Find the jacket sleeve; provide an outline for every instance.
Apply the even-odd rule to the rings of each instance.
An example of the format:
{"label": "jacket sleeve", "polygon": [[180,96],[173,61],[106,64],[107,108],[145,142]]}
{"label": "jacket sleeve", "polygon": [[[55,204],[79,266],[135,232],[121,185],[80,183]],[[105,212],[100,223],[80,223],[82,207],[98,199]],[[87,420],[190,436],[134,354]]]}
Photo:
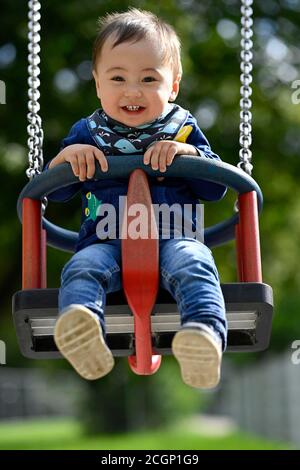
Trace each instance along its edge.
{"label": "jacket sleeve", "polygon": [[[187,184],[197,198],[204,200],[211,201],[215,201],[219,200],[224,197],[227,190],[226,186],[199,179],[191,178],[186,178]],[[193,128],[186,141],[186,143],[194,146],[198,152],[200,158],[207,158],[212,159],[221,160],[219,156],[213,152],[210,146],[208,141],[199,127],[194,117],[190,115],[189,119],[190,123]]]}
{"label": "jacket sleeve", "polygon": [[[71,129],[68,135],[61,141],[60,151],[66,147],[70,145],[77,144],[93,144],[89,139],[89,135],[85,119],[81,119],[81,120],[74,124]],[[68,186],[55,191],[51,193],[47,196],[50,201],[61,202],[66,202],[72,198],[80,189],[83,183],[79,182]],[[43,171],[47,171],[49,167],[51,160],[44,167]]]}

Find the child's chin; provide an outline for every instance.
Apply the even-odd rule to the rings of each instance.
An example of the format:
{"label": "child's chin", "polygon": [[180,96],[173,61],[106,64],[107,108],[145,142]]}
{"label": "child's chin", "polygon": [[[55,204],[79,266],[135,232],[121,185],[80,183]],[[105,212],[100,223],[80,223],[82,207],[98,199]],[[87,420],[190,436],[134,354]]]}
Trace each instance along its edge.
{"label": "child's chin", "polygon": [[122,112],[120,114],[123,120],[125,121],[132,122],[132,121],[141,123],[147,121],[145,110],[141,111],[136,111],[138,112],[132,111],[128,111],[122,110]]}
{"label": "child's chin", "polygon": [[145,119],[140,119],[137,117],[134,118],[132,117],[126,119],[126,116],[124,119],[124,117],[119,121],[121,122],[125,125],[131,127],[135,127],[143,125],[147,123],[149,121]]}

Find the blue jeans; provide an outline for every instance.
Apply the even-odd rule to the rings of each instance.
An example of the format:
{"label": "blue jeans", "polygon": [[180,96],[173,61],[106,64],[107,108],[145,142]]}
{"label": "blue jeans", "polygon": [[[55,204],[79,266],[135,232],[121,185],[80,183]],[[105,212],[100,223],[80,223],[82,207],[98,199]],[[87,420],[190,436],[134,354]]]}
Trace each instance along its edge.
{"label": "blue jeans", "polygon": [[[195,239],[174,239],[159,240],[160,266],[160,286],[169,291],[177,303],[182,325],[188,322],[204,323],[212,327],[221,337],[224,351],[226,347],[227,326],[224,301],[220,285],[218,273],[210,250],[203,244]],[[117,291],[121,289],[121,259],[120,240],[111,240],[103,243],[93,244],[75,253],[63,269],[61,277],[61,286],[59,294],[59,310],[62,310],[71,304],[82,304],[97,314],[104,332],[105,328],[104,312],[106,301],[106,293]]]}

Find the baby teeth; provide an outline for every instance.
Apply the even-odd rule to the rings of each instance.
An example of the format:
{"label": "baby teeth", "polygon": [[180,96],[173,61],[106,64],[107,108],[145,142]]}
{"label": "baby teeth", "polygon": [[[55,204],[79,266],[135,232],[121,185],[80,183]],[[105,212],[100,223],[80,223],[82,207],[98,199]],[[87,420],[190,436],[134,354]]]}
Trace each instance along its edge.
{"label": "baby teeth", "polygon": [[131,111],[135,111],[139,109],[141,107],[139,106],[126,106],[127,109]]}

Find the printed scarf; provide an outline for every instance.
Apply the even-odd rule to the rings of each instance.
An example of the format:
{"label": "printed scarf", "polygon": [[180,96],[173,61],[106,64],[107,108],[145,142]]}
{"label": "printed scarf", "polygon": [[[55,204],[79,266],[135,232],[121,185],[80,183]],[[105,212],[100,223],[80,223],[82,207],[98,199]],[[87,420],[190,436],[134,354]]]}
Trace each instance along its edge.
{"label": "printed scarf", "polygon": [[153,121],[137,127],[129,127],[111,118],[101,109],[96,110],[92,115],[87,118],[88,126],[93,139],[98,147],[102,150],[105,155],[143,154],[152,143],[161,140],[173,140],[185,123],[189,113],[178,105],[169,104],[166,110],[160,117]]}

